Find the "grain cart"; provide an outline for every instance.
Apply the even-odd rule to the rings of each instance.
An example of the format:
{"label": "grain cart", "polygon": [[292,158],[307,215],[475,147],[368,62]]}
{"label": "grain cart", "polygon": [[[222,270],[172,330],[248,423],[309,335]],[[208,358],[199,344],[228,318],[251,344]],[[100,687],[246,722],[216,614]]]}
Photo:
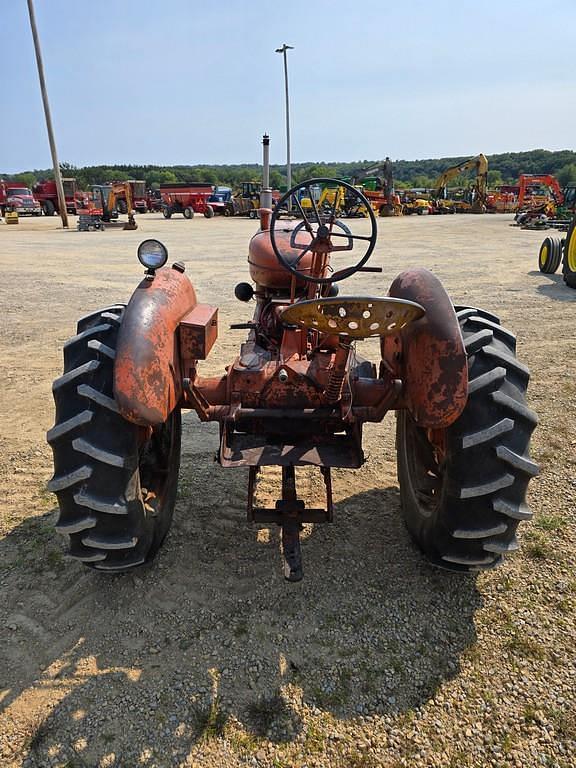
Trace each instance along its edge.
{"label": "grain cart", "polygon": [[[529,456],[529,440],[537,419],[524,400],[530,372],[515,356],[516,337],[493,314],[471,307],[454,306],[439,280],[426,269],[409,268],[394,279],[386,296],[338,295],[338,284],[356,273],[381,273],[381,268],[367,266],[378,236],[374,211],[360,191],[341,181],[346,195],[354,195],[369,212],[368,219],[338,220],[337,209],[305,212],[299,202],[303,195],[314,201],[311,186],[334,181],[314,178],[289,190],[272,210],[260,208],[260,229],[250,241],[248,259],[251,282],[237,284],[234,295],[242,302],[254,301],[253,320],[231,327],[247,329],[247,337],[222,376],[203,377],[199,369],[217,337],[217,308],[201,304],[181,262],[167,266],[168,252],[158,240],[145,240],[137,251],[146,273],[126,306],[120,303],[85,316],[64,348],[64,374],[53,383],[57,420],[47,436],[54,453],[55,470],[49,488],[58,495],[60,514],[56,529],[69,536],[71,556],[96,569],[112,572],[127,570],[152,559],[170,528],[176,497],[180,455],[180,411],[193,408],[201,420],[220,423],[219,463],[225,468],[248,467],[247,516],[249,522],[280,525],[285,578],[293,582],[303,578],[300,533],[304,522],[330,522],[333,517],[331,469],[360,467],[366,461],[361,442],[364,423],[381,421],[389,409],[397,410],[396,440],[402,511],[408,530],[433,564],[460,571],[489,568],[518,546],[515,534],[519,522],[532,516],[525,501],[528,482],[539,470]],[[298,495],[298,469],[306,464],[319,469],[325,486],[326,504],[309,509]],[[282,467],[279,499],[269,508],[256,505],[255,490],[260,469],[268,464]],[[356,354],[357,341],[379,338],[380,358],[372,363]],[[291,199],[299,209],[299,221],[278,218]]]}
{"label": "grain cart", "polygon": [[160,191],[162,199],[164,217],[168,219],[175,213],[181,213],[187,219],[192,219],[195,213],[201,213],[207,218],[211,218],[214,214],[213,208],[207,203],[213,192],[213,185],[206,183],[186,182],[188,183],[168,183],[160,184]]}

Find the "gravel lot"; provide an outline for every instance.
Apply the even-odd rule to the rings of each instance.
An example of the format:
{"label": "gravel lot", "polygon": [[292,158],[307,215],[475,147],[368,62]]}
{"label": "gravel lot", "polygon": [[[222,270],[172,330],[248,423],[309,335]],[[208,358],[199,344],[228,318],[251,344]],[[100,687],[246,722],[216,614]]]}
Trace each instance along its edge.
{"label": "gravel lot", "polygon": [[[101,306],[127,300],[142,271],[134,255],[139,241],[156,236],[167,244],[172,260],[184,261],[201,300],[220,306],[220,340],[201,372],[216,373],[231,361],[245,332],[227,330],[229,323],[249,319],[249,308],[233,299],[233,285],[247,276],[245,260],[254,222],[237,219],[172,218],[139,216],[140,231],[62,232],[56,219],[22,220],[17,227],[0,226],[0,364],[4,373],[0,425],[0,765],[81,767],[240,766],[360,768],[576,767],[576,552],[576,386],[573,324],[576,296],[559,278],[537,272],[537,253],[542,234],[511,228],[511,216],[416,217],[379,220],[379,242],[371,263],[384,266],[384,274],[352,277],[345,292],[384,294],[392,278],[407,265],[429,267],[443,280],[455,302],[493,310],[518,337],[519,357],[533,370],[528,400],[540,417],[531,452],[542,472],[531,484],[532,522],[520,526],[521,550],[494,571],[464,577],[431,569],[410,541],[400,518],[392,416],[366,429],[365,448],[369,460],[361,470],[334,472],[335,523],[308,529],[303,545],[305,580],[297,585],[282,580],[277,530],[245,524],[247,472],[221,469],[213,460],[218,431],[189,414],[184,416],[183,460],[174,527],[155,564],[130,575],[107,577],[65,559],[63,543],[54,531],[54,498],[44,490],[52,468],[44,433],[54,423],[50,382],[61,373],[61,346],[74,332],[77,318]],[[310,498],[319,496],[322,484],[311,469],[301,482]],[[273,498],[276,478],[270,470],[258,492]],[[375,357],[374,342],[361,346],[361,354]]]}

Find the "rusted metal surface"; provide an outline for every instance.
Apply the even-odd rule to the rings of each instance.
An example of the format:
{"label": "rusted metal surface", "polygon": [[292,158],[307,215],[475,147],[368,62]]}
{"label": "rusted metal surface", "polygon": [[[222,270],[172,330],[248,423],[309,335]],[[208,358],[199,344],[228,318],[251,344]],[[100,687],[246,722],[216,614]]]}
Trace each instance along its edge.
{"label": "rusted metal surface", "polygon": [[349,339],[359,339],[385,335],[396,334],[409,323],[421,317],[424,313],[424,309],[416,303],[395,298],[382,298],[338,296],[298,302],[286,307],[281,313],[281,321],[288,325],[297,325],[326,334],[336,334]]}
{"label": "rusted metal surface", "polygon": [[293,434],[292,439],[280,440],[273,435],[269,428],[256,433],[246,432],[236,432],[231,426],[224,423],[221,431],[220,462],[224,467],[279,465],[284,466],[292,465],[299,466],[310,465],[326,467],[359,468],[364,462],[364,455],[361,447],[360,434],[321,434],[317,436],[300,436]]}
{"label": "rusted metal surface", "polygon": [[393,369],[400,370],[400,377],[404,381],[406,406],[419,426],[431,428],[445,428],[454,422],[462,412],[467,400],[467,358],[459,325],[451,301],[439,280],[426,269],[413,269],[402,273],[393,281],[389,292],[392,297],[406,299],[422,305],[426,311],[425,316],[407,326],[398,337],[382,344],[382,352],[385,363]]}
{"label": "rusted metal surface", "polygon": [[[272,248],[269,229],[256,232],[250,243],[248,259],[250,274],[255,283],[259,286],[278,289],[283,288],[289,289],[292,279],[292,274],[281,266]],[[313,255],[310,251],[303,255],[303,248],[294,247],[293,232],[298,223],[285,221],[277,230],[276,238],[282,245],[283,252],[288,253],[295,263],[301,257],[298,266],[301,271],[309,271],[312,266]],[[307,232],[302,232],[298,241],[298,247],[303,242],[303,247],[309,243],[311,239]],[[305,282],[298,280],[298,287],[302,288]]]}
{"label": "rusted metal surface", "polygon": [[180,346],[180,354],[186,368],[186,362],[206,359],[218,336],[218,309],[207,304],[197,304],[194,308],[182,318],[179,324]]}
{"label": "rusted metal surface", "polygon": [[341,345],[337,349],[330,372],[328,383],[325,394],[326,400],[330,403],[336,403],[341,399],[344,380],[349,370],[350,345]]}
{"label": "rusted metal surface", "polygon": [[176,330],[180,321],[196,304],[196,295],[190,280],[183,274],[175,269],[165,268],[158,271],[153,279],[144,279],[134,292],[124,313],[119,333],[114,372],[114,393],[121,415],[128,420],[143,426],[156,426],[163,423],[182,398],[182,376],[178,355]]}

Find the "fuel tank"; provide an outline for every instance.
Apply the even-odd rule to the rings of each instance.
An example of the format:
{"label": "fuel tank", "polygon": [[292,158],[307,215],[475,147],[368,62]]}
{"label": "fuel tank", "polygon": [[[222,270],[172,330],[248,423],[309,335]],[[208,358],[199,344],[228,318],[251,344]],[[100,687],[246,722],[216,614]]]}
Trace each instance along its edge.
{"label": "fuel tank", "polygon": [[[250,274],[253,281],[260,286],[271,289],[290,289],[292,274],[282,266],[276,256],[272,247],[269,229],[256,232],[249,245],[248,261]],[[290,263],[294,263],[301,255],[306,246],[311,242],[311,237],[299,221],[278,221],[275,230],[276,245]],[[309,252],[302,257],[297,266],[300,271],[310,271],[312,264],[313,254]],[[297,280],[297,286],[302,287],[305,281]]]}

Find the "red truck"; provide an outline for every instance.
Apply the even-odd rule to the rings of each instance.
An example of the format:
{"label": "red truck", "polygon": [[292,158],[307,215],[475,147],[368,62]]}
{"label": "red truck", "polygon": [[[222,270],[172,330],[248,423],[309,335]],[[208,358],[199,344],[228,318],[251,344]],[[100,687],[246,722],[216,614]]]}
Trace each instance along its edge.
{"label": "red truck", "polygon": [[40,216],[42,212],[41,206],[34,196],[31,190],[19,182],[0,180],[0,213],[3,217],[7,210],[14,211],[21,215],[27,215]]}
{"label": "red truck", "polygon": [[205,217],[210,218],[214,215],[214,211],[208,202],[209,197],[213,194],[214,190],[212,184],[204,183],[188,182],[190,183],[166,183],[160,185],[160,189],[163,206],[163,214],[165,218],[170,218],[175,213],[181,213],[188,219],[192,218],[195,212],[204,214]]}
{"label": "red truck", "polygon": [[[56,185],[54,180],[40,180],[33,188],[33,194],[39,202],[42,208],[44,215],[51,216],[59,212],[59,208]],[[62,178],[67,213],[76,215],[79,209],[85,206],[85,195],[78,190],[75,178]]]}

